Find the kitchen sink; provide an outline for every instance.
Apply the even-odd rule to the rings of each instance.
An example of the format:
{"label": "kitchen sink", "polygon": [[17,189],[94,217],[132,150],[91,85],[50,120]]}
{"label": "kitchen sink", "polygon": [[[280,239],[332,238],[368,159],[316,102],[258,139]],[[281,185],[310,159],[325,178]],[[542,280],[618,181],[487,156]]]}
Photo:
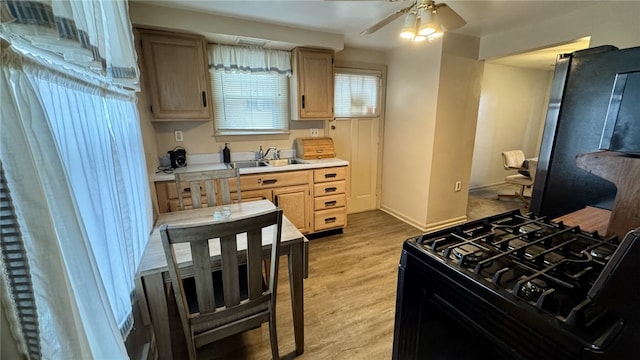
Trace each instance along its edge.
{"label": "kitchen sink", "polygon": [[280,166],[297,164],[301,164],[302,163],[297,160],[292,158],[288,158],[284,159],[276,159],[268,160],[268,164],[272,166]]}
{"label": "kitchen sink", "polygon": [[251,161],[239,161],[230,163],[231,168],[236,168],[238,169],[243,168],[260,167],[269,166],[269,164],[263,161],[253,160],[249,160]]}

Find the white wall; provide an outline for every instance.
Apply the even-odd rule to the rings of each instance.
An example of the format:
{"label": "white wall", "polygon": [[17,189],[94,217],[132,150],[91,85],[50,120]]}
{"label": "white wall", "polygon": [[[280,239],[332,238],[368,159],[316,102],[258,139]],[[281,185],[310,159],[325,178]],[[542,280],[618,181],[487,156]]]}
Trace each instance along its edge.
{"label": "white wall", "polygon": [[442,38],[431,43],[411,44],[396,49],[388,53],[387,94],[384,135],[381,205],[382,209],[411,224],[422,227],[426,224],[428,194],[430,183],[430,172],[432,160],[442,45]]}
{"label": "white wall", "polygon": [[549,71],[520,68],[496,64],[486,63],[484,69],[484,73],[478,115],[470,183],[471,188],[503,183],[507,173],[502,166],[501,152],[507,150],[522,149],[527,157],[534,157],[538,155],[543,124],[545,119],[549,93],[553,72]]}
{"label": "white wall", "polygon": [[603,1],[598,4],[556,17],[531,25],[526,25],[507,31],[486,35],[481,38],[479,59],[487,59],[539,49],[589,36],[591,37],[590,46],[613,45],[622,48],[640,46],[640,1]]}
{"label": "white wall", "polygon": [[[425,231],[466,220],[467,186],[470,171],[482,72],[482,63],[476,60],[479,42],[478,38],[454,34],[447,34],[442,38],[430,43],[401,47],[389,53],[386,110],[384,138],[381,209]],[[454,192],[455,180],[463,181],[463,192]]]}

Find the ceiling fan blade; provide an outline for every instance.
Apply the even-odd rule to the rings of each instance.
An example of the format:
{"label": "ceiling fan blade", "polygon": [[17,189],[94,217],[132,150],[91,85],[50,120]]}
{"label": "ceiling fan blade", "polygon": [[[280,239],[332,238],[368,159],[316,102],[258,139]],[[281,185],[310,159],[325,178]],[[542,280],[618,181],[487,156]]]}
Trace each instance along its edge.
{"label": "ceiling fan blade", "polygon": [[439,4],[435,5],[438,16],[441,23],[447,30],[454,30],[466,25],[466,21],[459,15],[455,11],[445,4]]}
{"label": "ceiling fan blade", "polygon": [[393,21],[404,14],[408,13],[410,11],[414,8],[416,4],[415,3],[407,7],[399,10],[398,10],[385,18],[374,25],[368,28],[360,33],[362,35],[368,34],[372,34]]}

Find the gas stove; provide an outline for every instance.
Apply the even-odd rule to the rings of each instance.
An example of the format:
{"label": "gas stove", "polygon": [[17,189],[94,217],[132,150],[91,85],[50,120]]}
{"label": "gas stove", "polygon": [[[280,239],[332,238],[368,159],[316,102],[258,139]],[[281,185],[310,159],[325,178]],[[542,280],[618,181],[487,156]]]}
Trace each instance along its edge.
{"label": "gas stove", "polygon": [[[638,287],[632,279],[640,274],[640,231],[632,232],[621,242],[615,237],[607,238],[559,223],[515,210],[454,227],[410,238],[404,243],[400,266],[394,342],[394,359],[434,357],[455,358],[463,356],[447,347],[437,350],[448,339],[439,339],[436,344],[419,345],[426,341],[420,333],[429,333],[428,327],[439,325],[431,323],[434,309],[447,314],[444,318],[457,320],[465,330],[449,329],[453,334],[470,333],[473,337],[486,339],[474,347],[492,344],[486,355],[504,359],[523,358],[609,358],[613,355],[625,357],[630,337],[640,342],[638,334],[639,311],[630,305],[638,300]],[[536,348],[544,348],[547,354],[540,353]],[[407,334],[419,339],[407,339]],[[467,355],[478,356],[476,351]]]}

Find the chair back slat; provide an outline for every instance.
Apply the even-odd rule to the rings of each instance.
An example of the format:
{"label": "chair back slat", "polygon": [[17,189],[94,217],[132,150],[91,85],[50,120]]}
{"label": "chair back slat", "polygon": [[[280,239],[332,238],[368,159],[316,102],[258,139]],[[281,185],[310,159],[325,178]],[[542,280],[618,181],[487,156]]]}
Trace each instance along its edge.
{"label": "chair back slat", "polygon": [[[189,183],[192,203],[192,208],[200,208],[203,206],[202,202],[201,185],[204,190],[207,200],[207,206],[225,205],[233,203],[229,185],[229,179],[235,179],[236,183],[237,202],[241,202],[240,179],[239,169],[222,169],[220,170],[212,170],[192,172],[175,173],[176,185],[180,207],[183,211],[185,207],[181,189],[181,183],[185,182]],[[220,201],[218,204],[218,193],[220,197]]]}
{"label": "chair back slat", "polygon": [[252,300],[262,296],[263,292],[263,279],[261,271],[256,270],[256,268],[261,269],[262,261],[262,249],[261,245],[262,233],[261,229],[255,229],[246,233],[248,239],[247,248],[248,285],[248,298]]}
{"label": "chair back slat", "polygon": [[237,246],[236,234],[231,235],[225,235],[220,238],[222,273],[222,282],[224,297],[224,302],[226,307],[231,307],[240,303],[240,283],[238,267]]}
{"label": "chair back slat", "polygon": [[198,308],[201,313],[205,313],[215,311],[216,307],[214,295],[213,280],[211,270],[211,262],[209,254],[209,248],[208,239],[206,238],[190,242],[194,276],[196,287],[196,291]]}

